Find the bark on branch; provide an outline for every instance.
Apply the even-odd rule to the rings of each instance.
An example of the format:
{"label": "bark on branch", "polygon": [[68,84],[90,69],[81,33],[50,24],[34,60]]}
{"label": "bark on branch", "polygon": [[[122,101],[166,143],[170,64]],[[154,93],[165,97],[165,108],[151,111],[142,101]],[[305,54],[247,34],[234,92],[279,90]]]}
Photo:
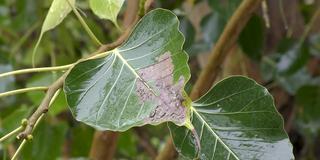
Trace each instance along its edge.
{"label": "bark on branch", "polygon": [[193,88],[193,89],[190,95],[191,99],[195,99],[207,92],[216,78],[220,69],[219,68],[223,62],[226,56],[226,53],[228,53],[232,47],[237,41],[239,35],[242,30],[250,18],[252,14],[259,6],[262,0],[244,0],[237,9],[232,16],[228,22],[223,32],[214,47],[208,59],[208,63],[201,73]]}

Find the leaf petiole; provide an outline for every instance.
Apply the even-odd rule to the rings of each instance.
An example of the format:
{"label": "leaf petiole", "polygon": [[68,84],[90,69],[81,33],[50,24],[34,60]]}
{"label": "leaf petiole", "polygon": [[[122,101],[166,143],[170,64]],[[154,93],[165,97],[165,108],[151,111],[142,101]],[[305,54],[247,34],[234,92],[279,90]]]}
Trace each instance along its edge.
{"label": "leaf petiole", "polygon": [[32,91],[45,91],[49,88],[47,87],[29,87],[31,88],[27,88],[19,89],[15,90],[2,93],[0,93],[0,98],[8,96],[16,95],[17,94],[24,93]]}
{"label": "leaf petiole", "polygon": [[0,139],[0,143],[4,142],[6,140],[15,135],[21,131],[26,127],[23,126],[21,126],[19,127],[7,134],[1,138]]}
{"label": "leaf petiole", "polygon": [[71,4],[69,0],[67,0],[68,3],[72,9],[72,10],[80,22],[81,24],[89,35],[90,37],[97,45],[102,46],[102,44],[94,34],[84,20],[80,14],[75,7]]}
{"label": "leaf petiole", "polygon": [[67,65],[54,67],[48,67],[34,68],[18,70],[10,72],[0,74],[0,78],[4,78],[3,77],[15,75],[28,73],[39,72],[53,71],[66,70],[73,66],[75,64],[71,64]]}

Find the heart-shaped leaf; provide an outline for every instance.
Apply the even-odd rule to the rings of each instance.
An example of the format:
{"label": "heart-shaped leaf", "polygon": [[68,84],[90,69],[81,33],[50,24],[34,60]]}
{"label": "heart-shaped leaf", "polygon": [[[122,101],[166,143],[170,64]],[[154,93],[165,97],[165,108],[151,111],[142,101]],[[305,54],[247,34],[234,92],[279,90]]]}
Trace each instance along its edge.
{"label": "heart-shaped leaf", "polygon": [[[278,159],[285,160],[294,158],[292,152],[292,146],[283,128],[283,120],[275,108],[272,96],[268,93],[267,89],[259,85],[252,80],[241,76],[236,76],[224,80],[215,85],[208,93],[192,104],[191,111],[191,121],[194,127],[193,131],[186,128],[173,125],[169,125],[175,145],[182,155],[190,159],[194,158],[198,156],[204,160],[220,159],[235,160],[249,160],[256,159],[263,160]],[[196,147],[198,143],[200,146]]]}
{"label": "heart-shaped leaf", "polygon": [[91,0],[89,1],[90,7],[94,13],[95,14],[99,17],[103,19],[106,19],[111,20],[118,28],[117,20],[117,16],[124,2],[124,0]]}
{"label": "heart-shaped leaf", "polygon": [[76,119],[101,130],[123,131],[135,126],[140,126],[146,124],[157,124],[167,121],[171,121],[178,125],[185,125],[187,114],[187,108],[183,105],[184,97],[184,85],[189,80],[190,74],[189,68],[187,64],[188,56],[182,49],[184,38],[179,29],[179,22],[176,16],[172,12],[162,9],[157,9],[150,12],[141,19],[126,42],[121,46],[112,51],[104,58],[90,60],[79,63],[74,67],[66,78],[64,88],[68,104],[73,114]]}

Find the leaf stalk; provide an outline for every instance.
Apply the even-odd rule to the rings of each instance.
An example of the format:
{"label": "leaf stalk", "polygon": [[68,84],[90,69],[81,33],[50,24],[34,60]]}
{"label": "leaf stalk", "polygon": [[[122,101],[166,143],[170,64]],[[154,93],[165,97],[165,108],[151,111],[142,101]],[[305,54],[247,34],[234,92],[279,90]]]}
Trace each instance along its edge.
{"label": "leaf stalk", "polygon": [[72,9],[74,13],[80,22],[81,24],[89,35],[92,40],[99,46],[102,46],[103,45],[94,34],[84,20],[80,14],[75,7],[71,4],[69,0],[67,0],[68,3]]}
{"label": "leaf stalk", "polygon": [[10,96],[23,93],[34,91],[45,91],[49,88],[47,87],[29,87],[31,88],[27,88],[19,89],[15,90],[2,93],[0,93],[0,98],[8,96]]}

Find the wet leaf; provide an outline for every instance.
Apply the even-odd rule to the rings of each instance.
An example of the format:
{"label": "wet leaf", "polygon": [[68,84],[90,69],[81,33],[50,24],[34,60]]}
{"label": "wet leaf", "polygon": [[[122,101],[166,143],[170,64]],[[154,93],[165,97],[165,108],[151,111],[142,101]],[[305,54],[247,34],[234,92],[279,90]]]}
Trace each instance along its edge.
{"label": "wet leaf", "polygon": [[146,14],[137,25],[128,39],[122,46],[113,50],[104,58],[85,61],[78,64],[74,67],[66,78],[64,88],[68,104],[74,117],[78,120],[96,128],[102,130],[124,131],[134,126],[139,126],[147,124],[158,124],[167,121],[171,121],[178,125],[183,125],[186,120],[187,109],[182,103],[184,99],[184,86],[190,76],[190,72],[187,63],[188,58],[186,53],[182,49],[184,39],[181,33],[178,29],[179,22],[176,16],[172,12],[162,9],[156,9]]}
{"label": "wet leaf", "polygon": [[[292,146],[283,128],[283,120],[277,111],[274,105],[273,99],[266,89],[250,79],[239,76],[228,78],[223,80],[217,84],[205,95],[193,103],[191,118],[192,123],[195,129],[194,133],[184,127],[170,125],[170,129],[174,140],[175,145],[180,153],[188,159],[196,158],[199,151],[199,157],[204,160],[219,159],[231,159],[240,160],[257,159],[261,160],[278,159],[293,159]],[[195,147],[197,143],[198,138],[200,142],[200,151]]]}
{"label": "wet leaf", "polygon": [[117,20],[117,16],[124,2],[124,0],[90,0],[89,3],[90,3],[90,7],[95,14],[99,17],[103,19],[106,19],[111,20],[118,28]]}

